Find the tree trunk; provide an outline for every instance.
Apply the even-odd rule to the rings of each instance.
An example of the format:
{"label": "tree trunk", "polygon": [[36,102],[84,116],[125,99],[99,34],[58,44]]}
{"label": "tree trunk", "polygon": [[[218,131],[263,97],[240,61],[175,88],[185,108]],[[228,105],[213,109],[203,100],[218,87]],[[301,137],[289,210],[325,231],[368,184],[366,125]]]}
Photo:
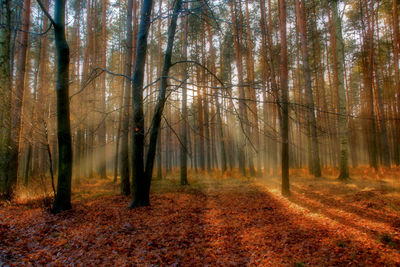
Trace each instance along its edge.
{"label": "tree trunk", "polygon": [[252,142],[254,142],[253,146],[253,151],[255,152],[257,165],[257,172],[254,167],[249,170],[252,172],[252,176],[261,175],[261,160],[259,131],[258,116],[257,104],[255,84],[254,85],[255,79],[254,61],[253,54],[253,45],[251,28],[250,21],[250,17],[248,5],[248,0],[246,0],[245,3],[246,10],[247,38],[247,66],[248,70],[247,79],[248,83],[247,92],[248,98],[250,99],[249,108],[250,113],[249,120],[251,131]]}
{"label": "tree trunk", "polygon": [[[142,92],[143,80],[144,58],[139,59],[145,55],[147,34],[150,23],[150,18],[152,1],[144,1],[143,6],[140,28],[138,39],[138,54],[136,60],[133,84],[134,129],[134,151],[133,160],[134,166],[133,168],[134,192],[132,201],[130,205],[131,208],[150,205],[149,195],[157,143],[158,136],[164,105],[166,101],[167,79],[171,63],[173,45],[179,12],[181,8],[182,0],[176,0],[170,26],[169,27],[167,48],[165,53],[163,69],[160,84],[160,92],[157,104],[155,108],[150,135],[150,141],[147,155],[145,168],[143,168],[143,158],[144,144],[143,111]],[[142,75],[138,76],[141,71]],[[137,78],[137,84],[135,78]]]}
{"label": "tree trunk", "polygon": [[[203,109],[203,97],[202,92],[200,87],[197,87],[197,103],[198,113],[197,111],[198,117],[197,119],[198,123],[198,132],[197,134],[199,142],[198,141],[199,151],[199,166],[202,171],[206,170],[205,169],[205,156],[204,135],[204,123],[203,114],[204,116]],[[198,68],[197,73],[197,83],[199,84],[201,83],[200,72]]]}
{"label": "tree trunk", "polygon": [[70,50],[65,35],[65,10],[66,0],[56,0],[55,3],[54,29],[56,46],[57,64],[57,83],[56,87],[57,103],[57,126],[58,148],[58,174],[57,191],[52,211],[56,213],[71,209],[71,190],[72,160],[71,134],[70,123],[69,96],[69,58]]}
{"label": "tree trunk", "polygon": [[[162,60],[161,62],[162,56],[162,46],[161,25],[161,21],[160,19],[157,26],[158,28],[158,56],[159,61],[157,67],[157,76],[160,77],[162,69]],[[162,148],[161,144],[162,134],[161,130],[158,138],[157,151],[157,178],[160,179],[162,178]],[[159,12],[161,15],[162,11],[162,5],[163,1],[159,0]]]}
{"label": "tree trunk", "polygon": [[[130,179],[129,152],[129,104],[131,100],[131,81],[125,78],[124,83],[124,90],[123,113],[123,117],[121,139],[121,194],[128,196],[131,190]],[[130,78],[132,67],[132,44],[133,40],[132,23],[132,16],[133,2],[137,0],[128,0],[127,13],[127,19],[126,23],[127,31],[126,47],[125,70],[125,74]]]}
{"label": "tree trunk", "polygon": [[[185,62],[183,65],[183,77],[184,84],[182,88],[182,117],[181,134],[180,155],[180,159],[181,169],[180,173],[181,177],[181,185],[188,185],[187,174],[187,154],[188,150],[187,133],[187,122],[188,118],[187,105],[187,82],[188,76],[187,69],[187,65]],[[183,30],[182,39],[183,44],[182,49],[182,56],[183,60],[187,60],[188,34],[188,18],[186,15],[182,26]],[[185,3],[186,9],[188,8],[188,3]]]}
{"label": "tree trunk", "polygon": [[13,196],[14,182],[9,171],[10,157],[11,129],[11,96],[12,84],[11,61],[11,19],[10,0],[4,0],[0,2],[0,22],[2,26],[0,29],[0,99],[1,103],[0,116],[0,189],[0,197],[10,200]]}
{"label": "tree trunk", "polygon": [[342,30],[341,19],[338,15],[338,11],[337,0],[331,2],[332,4],[332,17],[333,25],[332,34],[334,34],[332,49],[333,55],[334,67],[337,75],[335,84],[337,91],[338,95],[339,129],[340,149],[340,153],[339,164],[340,169],[339,180],[346,180],[349,178],[348,155],[348,139],[347,135],[348,123],[348,119],[344,81],[344,43],[342,35]]}
{"label": "tree trunk", "polygon": [[400,47],[399,28],[398,5],[397,6],[398,0],[393,0],[392,17],[393,15],[393,47],[394,61],[395,77],[394,75],[396,89],[397,99],[397,114],[396,129],[397,127],[396,135],[394,140],[394,144],[397,149],[395,149],[395,153],[394,158],[396,164],[400,166],[400,144],[399,146],[400,138],[400,83],[399,60],[399,51]]}
{"label": "tree trunk", "polygon": [[[249,133],[249,129],[247,112],[246,97],[244,88],[243,75],[242,57],[241,48],[241,32],[239,28],[240,24],[236,21],[236,5],[235,1],[231,1],[230,7],[231,9],[232,26],[233,34],[233,38],[236,60],[236,66],[238,75],[238,79],[239,85],[238,84],[239,96],[239,123],[241,130],[239,139],[240,138],[238,146],[238,153],[239,169],[242,174],[246,177],[246,158],[245,154],[246,148],[246,138],[250,137]],[[249,164],[251,170],[252,168],[252,161],[251,158]]]}
{"label": "tree trunk", "polygon": [[[106,158],[106,124],[105,120],[106,104],[106,73],[101,74],[101,84],[100,105],[100,109],[102,112],[101,120],[99,128],[99,141],[100,145],[99,172],[101,178],[106,178],[106,169],[107,165]],[[101,65],[104,70],[107,66],[107,19],[106,13],[107,9],[107,0],[102,0],[101,4],[102,6],[102,31],[101,42]]]}
{"label": "tree trunk", "polygon": [[377,170],[378,170],[377,147],[377,140],[375,110],[375,106],[373,84],[373,67],[375,58],[374,57],[374,53],[373,28],[371,24],[371,18],[373,10],[369,10],[368,1],[364,1],[365,4],[367,28],[367,32],[365,38],[364,48],[365,56],[364,66],[365,76],[365,84],[367,95],[367,110],[369,118],[368,119],[368,133],[367,131],[368,138],[369,156],[369,160],[370,166]]}
{"label": "tree trunk", "polygon": [[143,86],[145,63],[147,48],[147,39],[150,23],[153,0],[144,0],[142,6],[138,37],[137,38],[137,54],[135,61],[132,84],[132,102],[133,120],[132,127],[133,125],[132,136],[132,164],[133,186],[132,184],[133,198],[130,207],[145,206],[149,206],[149,196],[147,193],[147,183],[144,171],[144,122],[143,99]]}
{"label": "tree trunk", "polygon": [[[388,168],[390,168],[391,162],[388,133],[386,122],[385,109],[384,111],[383,95],[384,91],[381,84],[382,82],[381,73],[384,73],[383,69],[379,69],[378,63],[374,61],[374,65],[371,67],[374,69],[375,77],[375,95],[374,93],[376,103],[379,122],[380,149],[380,153],[383,165]],[[381,51],[379,33],[379,22],[375,23],[375,16],[374,14],[372,17],[372,29],[376,23],[377,31],[376,29],[377,35],[377,52],[376,52],[374,48],[373,54],[374,58],[377,56],[374,54],[378,52],[378,59],[380,55],[379,51]],[[378,17],[378,14],[376,14],[376,17]]]}
{"label": "tree trunk", "polygon": [[286,0],[279,0],[279,19],[280,25],[281,47],[281,101],[281,114],[282,114],[280,122],[281,124],[281,131],[282,153],[281,157],[282,181],[282,194],[286,196],[290,195],[289,174],[289,119],[288,112],[289,114],[288,105],[289,98],[288,91],[288,61],[287,57],[286,22]]}
{"label": "tree trunk", "polygon": [[9,171],[10,175],[11,186],[15,187],[17,180],[18,175],[19,155],[22,110],[25,87],[25,82],[26,64],[28,44],[28,34],[30,26],[30,0],[24,0],[23,7],[24,11],[22,19],[22,30],[20,37],[20,47],[18,56],[17,61],[17,69],[16,74],[15,89],[13,93],[12,119],[11,124],[11,132],[10,155]]}
{"label": "tree trunk", "polygon": [[317,177],[321,177],[321,171],[319,153],[318,139],[317,134],[317,127],[316,123],[314,102],[313,95],[311,79],[311,72],[309,62],[307,32],[305,8],[305,4],[303,0],[301,6],[300,5],[299,0],[296,0],[296,13],[297,21],[299,28],[300,37],[301,45],[301,49],[303,61],[303,70],[305,85],[306,104],[307,112],[307,132],[311,133],[311,166],[310,173]]}
{"label": "tree trunk", "polygon": [[[218,96],[218,92],[214,89],[215,91],[213,94],[216,107],[217,126],[218,136],[220,143],[221,165],[222,173],[225,173],[227,169],[227,164],[225,148],[225,140],[223,130],[223,125],[222,120],[221,109]],[[210,58],[211,72],[216,75],[215,57],[215,53],[213,44],[212,39],[212,35],[211,28],[209,23],[207,23],[208,40],[210,52]],[[212,77],[211,84],[212,88],[216,86],[216,82],[214,77]]]}

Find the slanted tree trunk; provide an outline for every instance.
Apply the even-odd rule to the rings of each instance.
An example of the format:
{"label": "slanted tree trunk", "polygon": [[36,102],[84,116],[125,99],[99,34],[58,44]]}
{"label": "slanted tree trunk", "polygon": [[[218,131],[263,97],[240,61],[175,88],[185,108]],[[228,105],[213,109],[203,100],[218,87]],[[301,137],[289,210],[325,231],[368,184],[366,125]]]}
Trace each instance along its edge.
{"label": "slanted tree trunk", "polygon": [[[151,126],[150,135],[150,139],[145,169],[143,163],[144,139],[142,90],[143,82],[144,58],[142,60],[139,58],[145,56],[147,35],[150,22],[150,18],[152,1],[145,1],[143,3],[142,15],[138,39],[138,53],[136,59],[135,70],[133,80],[133,97],[134,119],[134,136],[133,140],[134,146],[133,164],[134,164],[133,170],[134,192],[132,201],[130,205],[131,208],[150,205],[149,197],[150,193],[150,188],[155,157],[158,135],[163,111],[166,100],[167,80],[169,70],[172,64],[171,62],[173,45],[179,12],[181,8],[182,0],[176,0],[172,17],[168,32],[168,38],[160,84],[160,91]],[[143,75],[139,76],[140,72]]]}

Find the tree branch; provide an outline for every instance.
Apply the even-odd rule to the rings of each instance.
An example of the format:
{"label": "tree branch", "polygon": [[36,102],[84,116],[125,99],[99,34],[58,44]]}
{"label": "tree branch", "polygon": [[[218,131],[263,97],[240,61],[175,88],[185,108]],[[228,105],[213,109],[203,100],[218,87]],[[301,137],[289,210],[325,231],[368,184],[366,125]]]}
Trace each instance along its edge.
{"label": "tree branch", "polygon": [[27,31],[20,29],[16,29],[19,31],[24,32],[29,34],[41,36],[46,34],[50,31],[53,24],[54,23],[50,23],[48,28],[43,32],[38,33],[34,32]]}
{"label": "tree branch", "polygon": [[104,72],[108,73],[108,74],[120,77],[123,77],[131,81],[132,81],[132,78],[124,74],[119,73],[115,73],[106,69],[102,68],[94,68],[88,76],[79,90],[70,96],[70,99],[76,95],[80,94],[90,83],[93,80],[99,76]]}
{"label": "tree branch", "polygon": [[52,17],[48,12],[40,0],[36,0],[43,12],[48,18],[50,20],[51,24],[53,24],[54,26],[58,26],[57,25]]}

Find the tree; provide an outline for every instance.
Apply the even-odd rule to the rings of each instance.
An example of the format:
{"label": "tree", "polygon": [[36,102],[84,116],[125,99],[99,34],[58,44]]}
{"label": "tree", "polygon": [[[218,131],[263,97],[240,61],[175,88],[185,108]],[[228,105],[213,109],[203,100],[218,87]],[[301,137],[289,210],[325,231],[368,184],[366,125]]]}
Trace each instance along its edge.
{"label": "tree", "polygon": [[[241,46],[242,34],[240,26],[242,23],[242,14],[240,9],[241,3],[239,3],[239,21],[236,20],[237,13],[236,10],[237,6],[235,0],[231,0],[231,5],[230,3],[231,10],[232,26],[235,52],[236,60],[236,65],[238,76],[239,86],[239,122],[241,130],[240,139],[238,147],[238,154],[239,168],[242,174],[246,176],[246,158],[245,154],[246,144],[246,138],[250,138],[250,130],[248,118],[245,89],[244,91],[243,65]],[[249,158],[249,164],[252,176],[255,174],[252,158]]]}
{"label": "tree", "polygon": [[30,26],[30,0],[24,0],[23,7],[24,11],[22,21],[22,31],[20,37],[20,45],[21,45],[17,61],[16,81],[15,88],[13,95],[13,103],[12,110],[13,110],[11,126],[10,160],[9,170],[13,183],[16,183],[18,175],[19,157],[20,138],[21,126],[21,115],[24,95],[25,87],[26,60],[27,56],[28,38],[28,34]]}
{"label": "tree", "polygon": [[374,28],[371,21],[371,12],[373,12],[373,3],[372,6],[372,10],[368,5],[368,1],[364,0],[360,7],[362,15],[365,10],[365,20],[367,21],[362,20],[362,27],[365,28],[365,22],[367,25],[367,30],[363,29],[364,34],[363,39],[363,56],[362,60],[363,64],[364,79],[364,83],[366,94],[367,105],[366,106],[366,112],[368,117],[366,130],[368,154],[369,154],[369,165],[378,171],[378,159],[376,126],[374,92],[374,82],[373,84],[374,76],[374,39]]}
{"label": "tree", "polygon": [[[393,27],[392,25],[393,31],[393,44],[394,66],[394,71],[395,69],[394,76],[396,89],[397,99],[397,111],[400,112],[400,83],[399,60],[399,51],[400,47],[399,30],[399,26],[398,9],[397,0],[393,0],[392,11],[393,23],[392,21]],[[395,150],[394,156],[397,165],[400,165],[400,148],[399,144],[400,136],[400,121],[398,120],[396,124],[397,132],[398,133],[394,136],[398,139],[394,142]]]}
{"label": "tree", "polygon": [[[101,48],[101,65],[103,69],[106,69],[107,63],[107,17],[106,13],[107,7],[107,0],[101,0],[102,8],[102,24],[101,31],[102,35]],[[107,164],[106,159],[106,127],[105,118],[102,118],[99,129],[100,149],[100,166],[99,170],[101,178],[106,178],[106,168]],[[101,78],[101,84],[100,105],[100,109],[102,112],[103,116],[105,116],[106,106],[106,73],[104,73]]]}
{"label": "tree", "polygon": [[[261,167],[260,146],[259,134],[258,115],[256,96],[255,81],[255,75],[253,49],[253,44],[251,27],[248,0],[245,0],[246,17],[247,31],[247,52],[246,54],[247,58],[246,63],[248,71],[247,76],[248,87],[247,88],[247,97],[250,101],[249,106],[250,115],[249,117],[249,121],[251,128],[251,136],[253,145],[253,149],[256,153],[257,169],[258,175],[261,175]],[[256,175],[256,171],[254,167],[250,169],[254,177]]]}
{"label": "tree", "polygon": [[[223,129],[223,127],[221,109],[221,105],[219,101],[218,92],[217,90],[214,90],[213,97],[214,95],[214,100],[216,107],[217,126],[218,136],[220,141],[221,167],[222,173],[225,173],[227,169],[227,162],[225,148],[225,139]],[[206,27],[207,27],[208,39],[210,54],[210,58],[211,72],[215,74],[216,72],[216,67],[215,60],[216,56],[215,54],[214,47],[212,39],[213,38],[210,24],[207,20]],[[215,77],[211,77],[211,85],[214,89],[217,86]],[[208,19],[208,15],[207,18],[205,19]]]}
{"label": "tree", "polygon": [[[157,75],[161,77],[162,64],[161,60],[162,56],[162,45],[163,43],[161,31],[161,26],[162,22],[160,19],[157,26],[158,42],[158,49],[157,53],[159,60],[157,66]],[[160,179],[162,178],[162,150],[161,141],[162,135],[161,132],[158,138],[157,153],[157,178]],[[159,0],[159,12],[161,15],[162,11],[162,8],[163,0]]]}
{"label": "tree", "polygon": [[144,171],[144,129],[143,94],[143,89],[144,71],[147,48],[147,38],[150,25],[150,21],[153,2],[152,0],[144,0],[142,6],[138,37],[137,38],[137,54],[135,61],[132,84],[132,107],[133,115],[132,148],[133,153],[132,156],[132,170],[133,182],[132,186],[133,196],[133,200],[129,207],[144,206],[149,205],[149,201],[148,194],[145,192],[147,188],[147,183]]}
{"label": "tree", "polygon": [[3,27],[0,27],[0,99],[1,103],[0,118],[0,191],[0,198],[11,199],[13,195],[13,190],[15,183],[12,178],[9,167],[10,163],[10,149],[9,149],[11,141],[11,95],[12,85],[11,78],[12,80],[11,67],[11,19],[10,0],[4,0],[0,2],[0,23]]}
{"label": "tree", "polygon": [[[187,122],[188,118],[187,105],[187,83],[188,77],[187,68],[187,64],[185,63],[182,68],[183,68],[183,77],[184,84],[182,88],[182,113],[181,142],[180,152],[181,170],[181,185],[188,185],[187,174],[187,151],[188,147],[187,136]],[[188,16],[185,16],[184,22],[182,26],[183,30],[182,38],[183,43],[182,48],[182,54],[183,60],[187,60],[188,36]],[[188,8],[188,4],[186,4],[186,9]]]}
{"label": "tree", "polygon": [[56,73],[57,81],[56,85],[57,107],[57,126],[58,148],[58,175],[57,190],[53,206],[52,213],[58,213],[70,209],[71,209],[71,188],[72,166],[72,151],[71,136],[70,121],[69,98],[69,56],[70,52],[65,33],[65,12],[66,0],[56,0],[54,9],[55,11],[54,20],[43,6],[41,2],[38,0],[40,6],[53,25],[55,38],[57,59],[56,63]]}
{"label": "tree", "polygon": [[301,49],[303,61],[303,71],[305,82],[306,105],[307,111],[307,125],[306,125],[308,134],[311,139],[311,161],[310,172],[316,177],[321,177],[321,171],[319,153],[319,149],[317,133],[317,128],[315,116],[315,110],[312,87],[311,80],[311,72],[309,64],[308,45],[308,41],[307,34],[305,6],[304,0],[301,1],[301,7],[299,0],[296,0],[296,11],[297,21],[299,29],[301,42]]}
{"label": "tree", "polygon": [[335,75],[335,85],[338,93],[339,111],[339,127],[340,149],[340,158],[339,165],[340,169],[339,180],[346,180],[349,178],[348,155],[348,138],[347,136],[348,120],[344,79],[344,60],[343,56],[344,48],[344,43],[342,35],[342,28],[341,19],[338,14],[338,0],[331,1],[332,9],[332,23],[333,21],[332,30],[332,34],[334,35],[332,39],[332,46],[333,60]]}
{"label": "tree", "polygon": [[281,40],[281,96],[281,121],[280,119],[281,127],[281,138],[282,146],[281,150],[282,156],[281,154],[282,184],[282,194],[286,196],[290,195],[289,174],[289,111],[288,106],[289,106],[288,83],[288,69],[287,48],[286,25],[286,0],[279,0],[279,20]]}
{"label": "tree", "polygon": [[[129,103],[131,100],[131,81],[126,79],[124,81],[124,89],[123,114],[122,128],[121,149],[121,194],[126,195],[130,195],[130,174],[128,146],[129,130]],[[126,42],[125,72],[125,73],[129,78],[131,74],[132,64],[132,44],[133,40],[132,33],[132,14],[133,2],[137,0],[128,0],[127,10],[126,31],[127,35]]]}
{"label": "tree", "polygon": [[143,104],[143,84],[144,64],[147,42],[147,35],[150,23],[150,18],[152,1],[145,1],[143,3],[139,33],[138,37],[137,54],[133,79],[132,86],[133,97],[132,101],[134,118],[133,125],[134,129],[133,134],[133,154],[132,158],[133,166],[133,198],[130,206],[131,208],[150,205],[149,195],[157,143],[158,135],[163,111],[166,99],[166,95],[168,74],[172,64],[171,60],[173,45],[177,23],[178,16],[181,8],[182,0],[176,0],[168,32],[168,37],[167,46],[164,58],[164,62],[160,84],[160,90],[151,125],[149,147],[147,153],[146,164],[144,167],[144,127]]}

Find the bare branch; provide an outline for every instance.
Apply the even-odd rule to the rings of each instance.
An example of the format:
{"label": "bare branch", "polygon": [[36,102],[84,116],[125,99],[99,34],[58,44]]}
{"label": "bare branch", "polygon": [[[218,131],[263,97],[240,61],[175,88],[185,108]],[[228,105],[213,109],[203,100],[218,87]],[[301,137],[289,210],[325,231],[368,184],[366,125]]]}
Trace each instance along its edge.
{"label": "bare branch", "polygon": [[16,29],[19,31],[34,35],[41,36],[47,34],[51,29],[53,25],[53,23],[50,23],[48,28],[43,32],[39,33],[34,32],[26,31],[22,29]]}
{"label": "bare branch", "polygon": [[36,0],[43,12],[48,18],[50,21],[52,25],[53,23],[56,27],[57,25],[52,17],[48,12],[40,0]]}
{"label": "bare branch", "polygon": [[120,77],[123,77],[131,81],[132,81],[132,78],[124,74],[119,73],[115,73],[106,69],[102,68],[94,68],[83,83],[80,89],[76,92],[70,96],[70,100],[75,96],[81,93],[90,83],[104,72],[105,72],[112,75]]}

